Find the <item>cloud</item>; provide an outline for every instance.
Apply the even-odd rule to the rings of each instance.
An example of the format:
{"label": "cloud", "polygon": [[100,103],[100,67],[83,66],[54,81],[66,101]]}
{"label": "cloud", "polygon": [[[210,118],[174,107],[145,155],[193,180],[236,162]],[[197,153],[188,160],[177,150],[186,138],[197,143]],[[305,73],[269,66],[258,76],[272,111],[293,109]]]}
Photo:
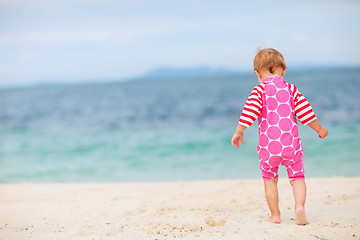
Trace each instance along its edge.
{"label": "cloud", "polygon": [[[262,1],[245,2],[229,0],[225,1],[205,0],[175,0],[171,1],[159,0],[141,0],[137,1],[125,0],[0,0],[0,82],[10,78],[19,81],[28,81],[28,79],[74,79],[126,77],[164,66],[186,67],[201,66],[248,68],[258,46],[273,47],[282,52],[289,63],[307,63],[311,61],[315,64],[360,64],[358,58],[360,34],[355,30],[360,19],[360,3],[356,1],[310,1],[295,2],[280,0],[274,2]],[[274,12],[274,5],[278,6]]]}
{"label": "cloud", "polygon": [[29,33],[5,34],[0,34],[0,44],[26,43],[76,43],[90,42],[113,41],[119,43],[126,43],[131,41],[133,35],[132,31],[125,30],[116,32],[108,31],[97,31],[75,32],[51,32]]}
{"label": "cloud", "polygon": [[74,4],[91,2],[92,1],[82,0],[50,0],[52,1],[46,0],[0,0],[0,7],[16,8],[23,9],[27,9],[31,10],[36,9],[46,9],[44,8],[50,9],[54,9],[54,6],[58,6],[66,4]]}

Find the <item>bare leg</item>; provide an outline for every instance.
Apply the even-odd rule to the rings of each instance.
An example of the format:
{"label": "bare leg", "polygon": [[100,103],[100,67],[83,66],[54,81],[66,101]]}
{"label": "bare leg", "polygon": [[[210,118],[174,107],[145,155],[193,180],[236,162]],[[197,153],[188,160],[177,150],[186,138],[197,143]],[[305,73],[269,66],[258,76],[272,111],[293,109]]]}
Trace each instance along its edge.
{"label": "bare leg", "polygon": [[308,224],[305,213],[306,190],[306,187],[305,180],[301,179],[303,180],[298,180],[290,181],[291,184],[293,188],[293,192],[295,200],[295,212],[296,216],[295,219],[295,223],[298,225],[304,225]]}
{"label": "bare leg", "polygon": [[269,221],[273,223],[280,223],[280,214],[278,198],[278,187],[277,189],[278,178],[274,178],[276,179],[268,180],[264,180],[265,192],[266,197],[267,201],[271,214]]}

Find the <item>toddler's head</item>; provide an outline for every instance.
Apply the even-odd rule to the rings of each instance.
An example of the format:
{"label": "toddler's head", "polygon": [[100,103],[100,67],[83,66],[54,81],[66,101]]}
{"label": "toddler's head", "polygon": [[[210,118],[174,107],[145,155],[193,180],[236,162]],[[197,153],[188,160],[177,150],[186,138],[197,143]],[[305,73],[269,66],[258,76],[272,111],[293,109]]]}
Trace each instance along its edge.
{"label": "toddler's head", "polygon": [[287,67],[284,58],[282,54],[276,50],[271,48],[267,48],[265,49],[259,50],[256,56],[255,56],[253,64],[255,73],[257,73],[260,79],[260,75],[264,76],[264,77],[268,75],[281,75],[283,76]]}

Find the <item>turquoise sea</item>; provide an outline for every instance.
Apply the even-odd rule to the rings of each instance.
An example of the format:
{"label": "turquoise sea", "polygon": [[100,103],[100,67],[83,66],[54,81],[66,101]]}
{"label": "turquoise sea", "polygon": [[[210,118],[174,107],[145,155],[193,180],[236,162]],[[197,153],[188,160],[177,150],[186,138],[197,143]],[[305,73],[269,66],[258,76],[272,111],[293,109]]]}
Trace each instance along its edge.
{"label": "turquoise sea", "polygon": [[[170,79],[162,77],[158,79],[76,85],[48,86],[0,89],[0,182],[146,182],[221,179],[261,178],[256,147],[258,139],[257,130],[257,122],[245,132],[245,144],[238,149],[232,148],[230,141],[246,99],[257,82],[254,74],[215,74],[194,77],[186,76]],[[320,140],[314,131],[307,126],[300,126],[299,130],[305,152],[304,163],[307,177],[336,176],[360,176],[360,105],[356,101],[360,95],[360,69],[315,69],[289,72],[285,77],[286,81],[296,84],[302,93],[310,102],[321,124],[329,129],[328,139]],[[280,172],[280,177],[287,177],[284,168]]]}

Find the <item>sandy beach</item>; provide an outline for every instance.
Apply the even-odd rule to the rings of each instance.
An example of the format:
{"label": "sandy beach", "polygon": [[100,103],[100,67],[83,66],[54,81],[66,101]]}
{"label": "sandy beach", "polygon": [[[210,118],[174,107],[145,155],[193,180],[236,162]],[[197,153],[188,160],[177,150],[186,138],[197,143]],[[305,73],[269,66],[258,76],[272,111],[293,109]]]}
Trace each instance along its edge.
{"label": "sandy beach", "polygon": [[266,222],[268,212],[261,179],[251,180],[230,180],[166,183],[122,183],[76,184],[0,184],[0,239],[124,239],[128,240],[149,239],[302,239],[360,239],[360,178],[332,177],[334,178],[315,178],[307,179],[308,195],[306,209],[310,224],[306,226],[297,226],[294,221],[293,199],[291,187],[286,178],[279,180],[280,207],[282,212],[282,223],[277,225]]}

